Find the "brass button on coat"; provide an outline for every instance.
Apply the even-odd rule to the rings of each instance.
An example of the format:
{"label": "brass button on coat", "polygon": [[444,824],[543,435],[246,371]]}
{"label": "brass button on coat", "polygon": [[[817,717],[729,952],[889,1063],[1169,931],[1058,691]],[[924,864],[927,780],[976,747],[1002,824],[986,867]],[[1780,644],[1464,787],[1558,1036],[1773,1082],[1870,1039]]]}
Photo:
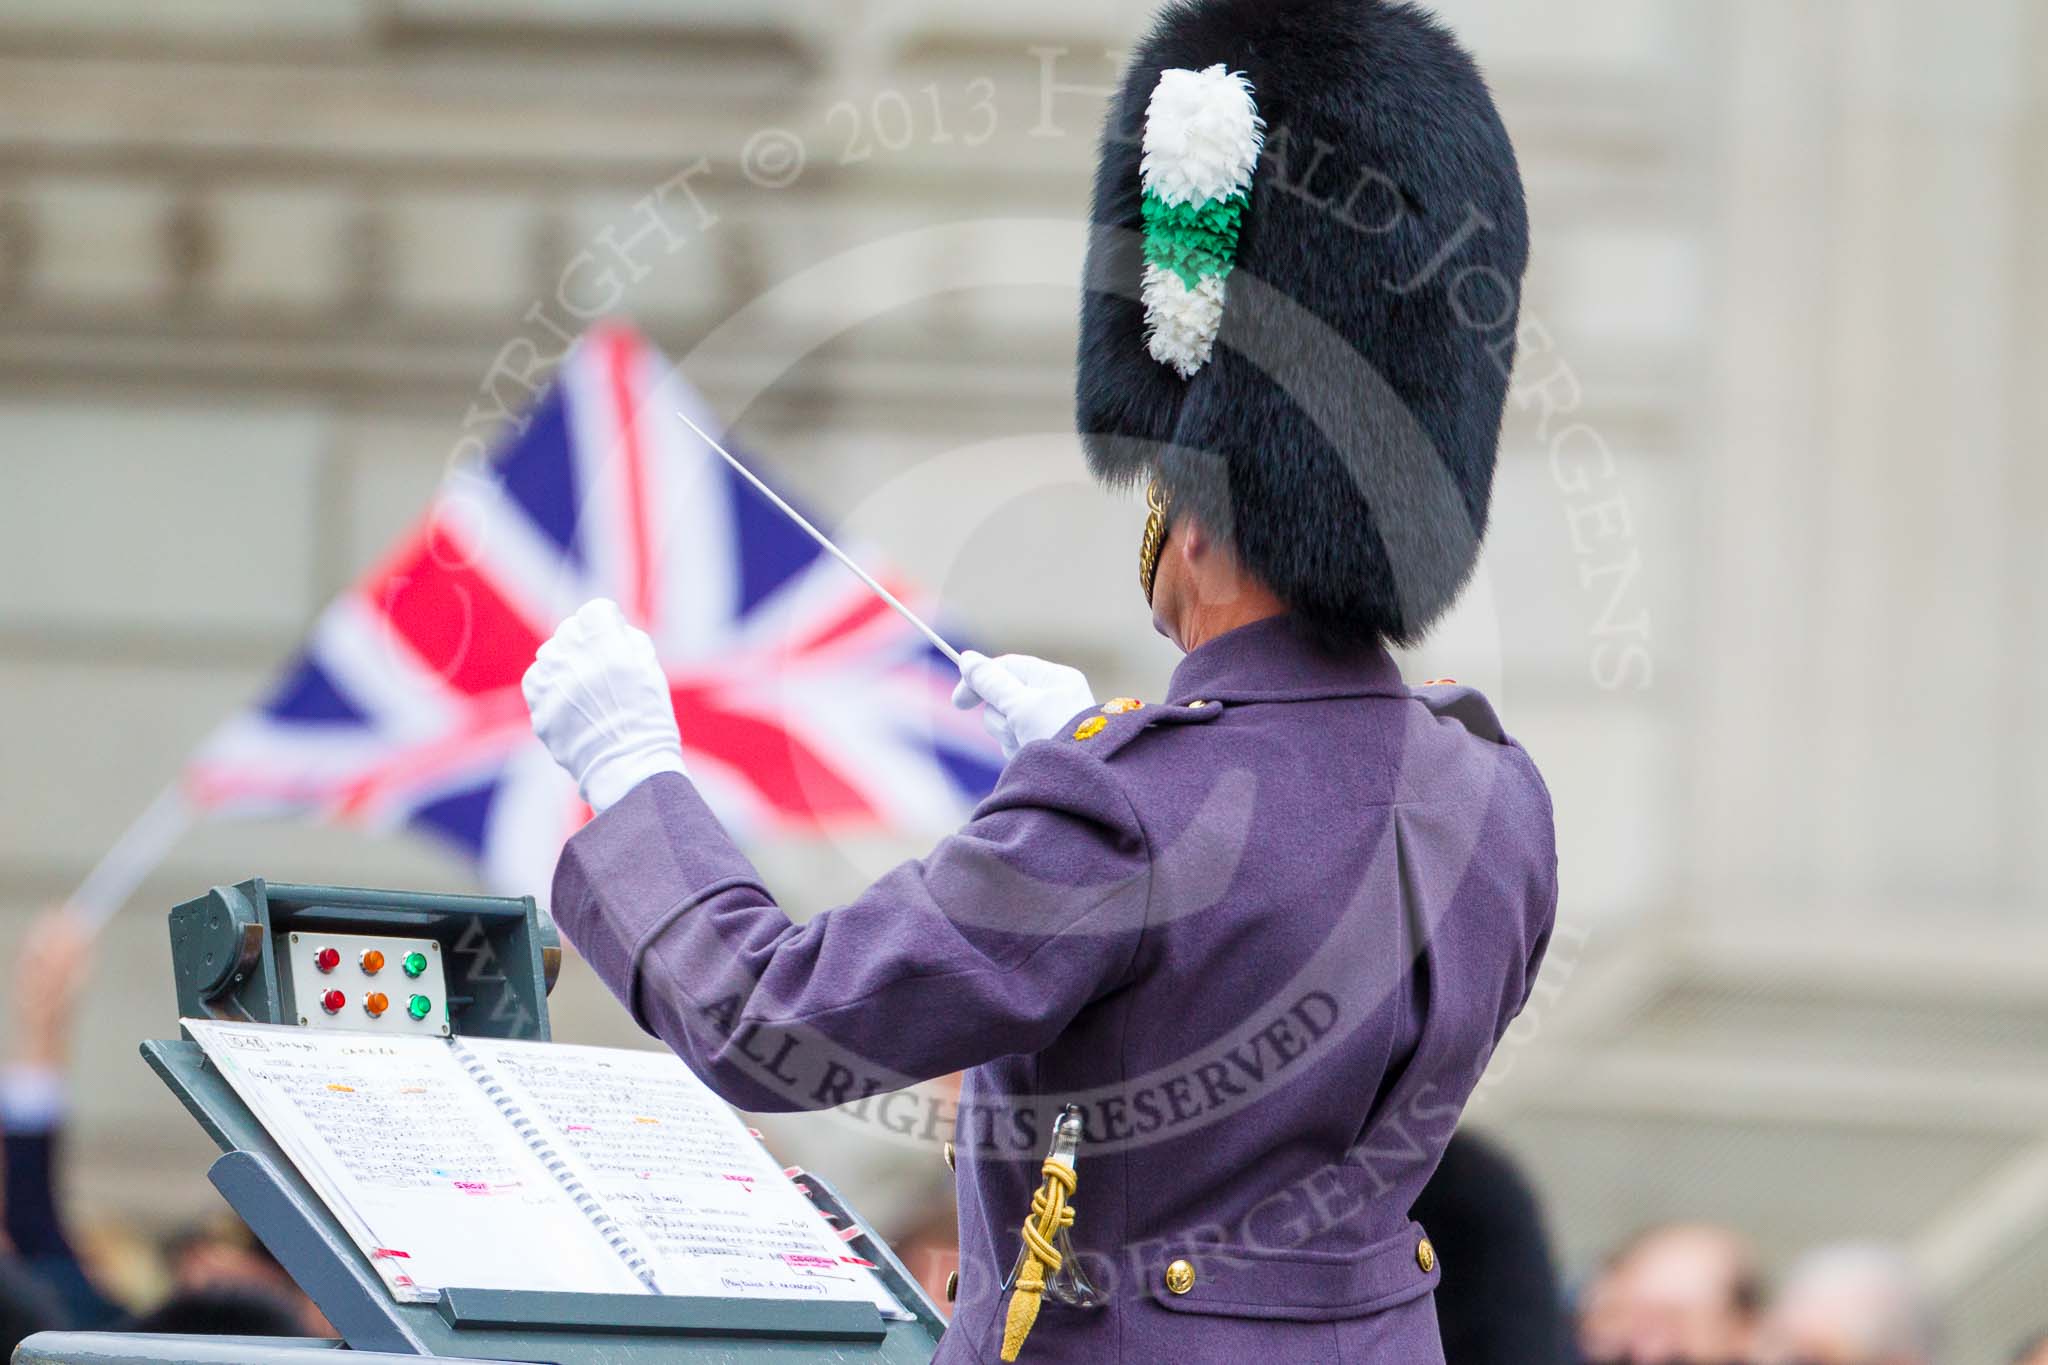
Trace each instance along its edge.
{"label": "brass button on coat", "polygon": [[1097,715],[1082,722],[1074,732],[1074,739],[1078,741],[1091,740],[1102,733],[1109,726],[1106,717]]}
{"label": "brass button on coat", "polygon": [[1169,1292],[1175,1295],[1184,1295],[1190,1292],[1194,1286],[1196,1277],[1194,1266],[1187,1259],[1176,1259],[1165,1270],[1164,1283]]}
{"label": "brass button on coat", "polygon": [[943,1143],[943,1159],[950,1170],[957,1171],[956,1156],[956,1146],[950,1141]]}
{"label": "brass button on coat", "polygon": [[1418,1244],[1416,1255],[1417,1262],[1421,1270],[1426,1274],[1432,1271],[1436,1263],[1436,1255],[1431,1241],[1424,1237]]}
{"label": "brass button on coat", "polygon": [[945,1298],[949,1304],[957,1301],[959,1282],[960,1277],[958,1271],[949,1273],[945,1291]]}

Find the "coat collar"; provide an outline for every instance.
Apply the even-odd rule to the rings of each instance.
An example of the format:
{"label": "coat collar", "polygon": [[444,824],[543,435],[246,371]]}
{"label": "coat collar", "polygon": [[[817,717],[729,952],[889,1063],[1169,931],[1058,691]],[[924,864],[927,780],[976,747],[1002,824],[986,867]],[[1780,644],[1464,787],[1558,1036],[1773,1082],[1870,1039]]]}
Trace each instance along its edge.
{"label": "coat collar", "polygon": [[1343,654],[1325,653],[1305,639],[1285,615],[1246,625],[1209,641],[1185,657],[1172,676],[1168,700],[1170,705],[1185,705],[1194,700],[1220,702],[1297,701],[1363,695],[1409,696],[1392,655],[1379,646]]}

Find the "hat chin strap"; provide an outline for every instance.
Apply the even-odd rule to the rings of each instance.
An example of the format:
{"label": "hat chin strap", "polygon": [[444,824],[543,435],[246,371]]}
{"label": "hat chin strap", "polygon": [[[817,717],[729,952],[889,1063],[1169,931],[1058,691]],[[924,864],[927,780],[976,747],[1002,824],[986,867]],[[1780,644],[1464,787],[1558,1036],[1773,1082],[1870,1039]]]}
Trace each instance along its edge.
{"label": "hat chin strap", "polygon": [[1152,603],[1159,565],[1167,533],[1170,495],[1155,478],[1149,485],[1147,493],[1148,517],[1141,545],[1139,580],[1148,605]]}

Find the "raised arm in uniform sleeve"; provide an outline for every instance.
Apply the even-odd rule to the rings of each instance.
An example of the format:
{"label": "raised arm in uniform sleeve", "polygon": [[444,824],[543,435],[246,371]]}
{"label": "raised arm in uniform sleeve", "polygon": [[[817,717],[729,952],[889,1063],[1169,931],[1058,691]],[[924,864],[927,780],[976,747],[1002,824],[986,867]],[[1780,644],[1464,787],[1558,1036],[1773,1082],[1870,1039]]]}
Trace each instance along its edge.
{"label": "raised arm in uniform sleeve", "polygon": [[1147,912],[1151,876],[1144,832],[1111,767],[1080,745],[1053,740],[1025,748],[969,823],[926,858],[898,866],[851,903],[795,926],[683,775],[648,779],[569,842],[556,872],[552,904],[560,928],[642,1026],[663,1039],[728,1101],[758,1111],[823,1108],[1046,1045],[1084,1006],[1122,983],[1131,968]]}

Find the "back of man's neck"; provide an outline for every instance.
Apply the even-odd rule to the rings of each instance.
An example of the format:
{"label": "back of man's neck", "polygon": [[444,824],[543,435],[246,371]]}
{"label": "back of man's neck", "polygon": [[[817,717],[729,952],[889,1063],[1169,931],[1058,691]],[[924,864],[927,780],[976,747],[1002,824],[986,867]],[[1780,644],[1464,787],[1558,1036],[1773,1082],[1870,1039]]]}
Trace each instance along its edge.
{"label": "back of man's neck", "polygon": [[1268,594],[1242,595],[1228,602],[1198,606],[1190,614],[1181,634],[1183,652],[1191,653],[1205,644],[1237,629],[1285,614],[1285,605]]}

